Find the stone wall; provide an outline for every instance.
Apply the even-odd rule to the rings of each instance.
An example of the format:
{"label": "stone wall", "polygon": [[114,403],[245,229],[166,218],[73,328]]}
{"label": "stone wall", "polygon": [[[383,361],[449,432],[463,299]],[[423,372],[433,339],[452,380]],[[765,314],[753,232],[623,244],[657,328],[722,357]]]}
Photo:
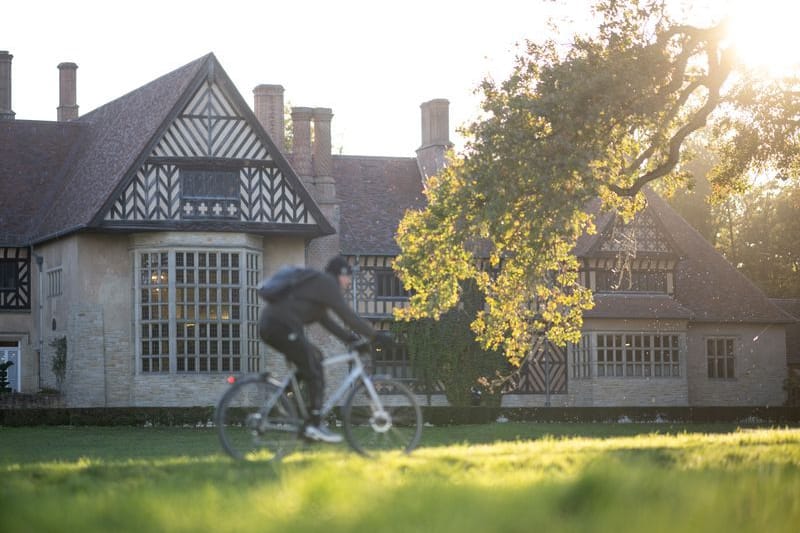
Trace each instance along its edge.
{"label": "stone wall", "polygon": [[63,391],[67,405],[71,407],[101,407],[106,405],[105,352],[103,309],[101,305],[75,304],[71,310],[68,324],[67,347],[67,367]]}
{"label": "stone wall", "polygon": [[[728,405],[783,405],[786,399],[786,392],[783,387],[787,372],[784,325],[754,324],[736,325],[732,324],[693,324],[689,326],[688,366],[689,405],[721,406]],[[706,351],[706,340],[710,337],[734,337],[735,375],[732,379],[709,378]]]}

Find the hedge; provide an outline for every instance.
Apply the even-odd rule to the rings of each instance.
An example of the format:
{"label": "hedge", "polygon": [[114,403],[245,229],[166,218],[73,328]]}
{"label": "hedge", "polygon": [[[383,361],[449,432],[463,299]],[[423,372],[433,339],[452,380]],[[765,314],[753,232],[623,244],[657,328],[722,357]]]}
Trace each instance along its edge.
{"label": "hedge", "polygon": [[[438,426],[491,423],[497,421],[600,423],[651,423],[655,422],[694,423],[724,422],[746,424],[794,424],[800,422],[800,407],[763,407],[741,406],[707,407],[553,407],[527,408],[479,407],[426,407],[422,408],[425,422]],[[125,407],[103,408],[46,408],[0,409],[0,426],[67,425],[84,426],[206,426],[211,424],[214,418],[214,407]]]}

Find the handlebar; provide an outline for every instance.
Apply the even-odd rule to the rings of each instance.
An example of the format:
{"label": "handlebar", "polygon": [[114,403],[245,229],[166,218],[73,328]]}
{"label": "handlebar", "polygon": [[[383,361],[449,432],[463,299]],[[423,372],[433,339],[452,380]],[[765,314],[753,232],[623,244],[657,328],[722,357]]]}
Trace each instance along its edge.
{"label": "handlebar", "polygon": [[348,344],[348,350],[353,351],[361,352],[370,351],[372,348],[372,341],[365,338],[360,338],[355,341]]}

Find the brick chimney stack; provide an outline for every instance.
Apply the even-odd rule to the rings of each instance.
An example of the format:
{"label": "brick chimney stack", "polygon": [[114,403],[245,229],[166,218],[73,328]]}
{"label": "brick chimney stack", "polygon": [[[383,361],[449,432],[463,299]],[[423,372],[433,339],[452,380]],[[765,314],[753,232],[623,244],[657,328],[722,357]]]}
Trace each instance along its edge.
{"label": "brick chimney stack", "polygon": [[311,145],[311,121],[313,110],[307,107],[293,107],[291,114],[293,124],[292,155],[292,161],[295,169],[309,191],[313,191],[313,175]]}
{"label": "brick chimney stack", "polygon": [[308,246],[309,265],[315,267],[322,267],[332,256],[341,254],[340,225],[340,206],[337,199],[335,181],[333,174],[333,160],[331,150],[331,122],[333,115],[331,108],[316,107],[312,109],[313,127],[313,155],[312,159],[315,200],[320,208],[321,212],[336,230],[335,234],[313,239]]}
{"label": "brick chimney stack", "polygon": [[424,179],[436,174],[443,168],[446,162],[446,153],[452,146],[449,137],[449,101],[445,99],[435,99],[421,104],[421,133],[422,141],[421,146],[417,150],[418,165]]}
{"label": "brick chimney stack", "polygon": [[270,85],[262,84],[254,88],[254,109],[256,117],[268,134],[273,142],[280,151],[284,152],[285,141],[284,136],[284,87],[280,85]]}
{"label": "brick chimney stack", "polygon": [[313,170],[319,203],[329,203],[336,201],[335,184],[332,174],[331,129],[331,122],[333,115],[331,108],[313,108],[314,137],[313,144]]}
{"label": "brick chimney stack", "polygon": [[59,74],[59,94],[60,98],[57,110],[57,120],[60,122],[73,120],[78,118],[77,92],[76,85],[76,73],[78,67],[75,63],[67,62],[58,64]]}
{"label": "brick chimney stack", "polygon": [[15,115],[11,108],[11,96],[12,92],[11,73],[11,64],[13,55],[6,51],[0,51],[0,120],[13,120]]}

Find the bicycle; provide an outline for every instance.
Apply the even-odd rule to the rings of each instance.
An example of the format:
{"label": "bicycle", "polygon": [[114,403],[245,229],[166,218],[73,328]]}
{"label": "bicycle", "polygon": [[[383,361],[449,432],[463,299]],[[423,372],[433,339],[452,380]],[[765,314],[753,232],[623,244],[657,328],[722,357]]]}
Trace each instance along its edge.
{"label": "bicycle", "polygon": [[[227,378],[232,385],[223,395],[216,408],[215,421],[222,447],[233,459],[256,459],[279,460],[293,451],[304,438],[301,433],[308,416],[308,409],[302,395],[297,369],[290,365],[289,372],[279,380],[268,372]],[[365,456],[372,456],[375,451],[398,450],[408,454],[419,444],[423,424],[421,410],[413,393],[403,384],[389,377],[369,376],[360,356],[370,344],[364,341],[349,346],[346,352],[323,358],[323,367],[344,364],[351,365],[347,376],[324,403],[321,415],[323,419],[328,417],[341,399],[345,398],[341,410],[345,440],[354,451]]]}

